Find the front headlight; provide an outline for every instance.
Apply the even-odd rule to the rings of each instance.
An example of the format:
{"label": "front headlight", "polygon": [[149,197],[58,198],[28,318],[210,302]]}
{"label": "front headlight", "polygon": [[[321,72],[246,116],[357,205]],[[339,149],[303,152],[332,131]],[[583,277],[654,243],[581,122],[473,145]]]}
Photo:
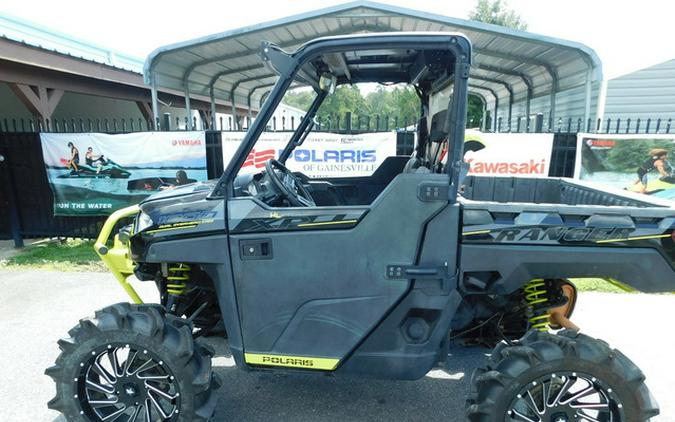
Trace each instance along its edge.
{"label": "front headlight", "polygon": [[144,230],[153,225],[155,224],[149,215],[141,211],[138,215],[136,221],[136,226],[135,233],[139,233]]}

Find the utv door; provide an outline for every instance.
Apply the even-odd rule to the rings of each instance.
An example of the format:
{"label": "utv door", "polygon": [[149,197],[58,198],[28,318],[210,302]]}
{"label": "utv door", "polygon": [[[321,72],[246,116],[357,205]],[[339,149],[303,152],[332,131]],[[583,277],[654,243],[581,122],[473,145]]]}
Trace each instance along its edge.
{"label": "utv door", "polygon": [[387,276],[388,265],[409,265],[415,263],[425,224],[448,202],[438,197],[447,192],[448,176],[427,174],[403,174],[396,177],[374,201],[370,206],[294,208],[271,208],[251,198],[234,198],[228,202],[228,222],[233,269],[246,359],[248,363],[332,369],[371,332],[408,290],[410,281]]}

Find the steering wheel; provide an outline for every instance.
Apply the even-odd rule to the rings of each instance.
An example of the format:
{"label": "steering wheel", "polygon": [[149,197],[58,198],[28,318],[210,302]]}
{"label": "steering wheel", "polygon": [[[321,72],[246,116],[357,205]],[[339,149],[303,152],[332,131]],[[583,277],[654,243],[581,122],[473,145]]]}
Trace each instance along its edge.
{"label": "steering wheel", "polygon": [[275,159],[270,159],[265,164],[266,173],[269,178],[281,196],[289,201],[292,206],[301,207],[307,207],[316,206],[315,202],[311,195],[299,179],[281,163]]}

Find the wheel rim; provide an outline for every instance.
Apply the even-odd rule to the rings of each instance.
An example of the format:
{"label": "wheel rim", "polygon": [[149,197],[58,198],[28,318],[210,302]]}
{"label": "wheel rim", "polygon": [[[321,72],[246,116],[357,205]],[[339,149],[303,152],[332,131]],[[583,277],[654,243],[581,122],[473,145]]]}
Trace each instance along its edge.
{"label": "wheel rim", "polygon": [[82,410],[81,414],[86,414],[92,421],[113,422],[158,422],[171,421],[178,414],[180,393],[175,378],[163,361],[158,359],[146,349],[127,344],[125,345],[109,345],[102,350],[92,351],[90,360],[81,364],[81,375],[76,379],[78,395],[74,397],[79,400]]}
{"label": "wheel rim", "polygon": [[587,375],[574,372],[570,373],[550,374],[531,382],[521,390],[508,407],[506,421],[533,422],[619,422],[623,420],[622,415],[623,406],[610,388],[597,378]]}

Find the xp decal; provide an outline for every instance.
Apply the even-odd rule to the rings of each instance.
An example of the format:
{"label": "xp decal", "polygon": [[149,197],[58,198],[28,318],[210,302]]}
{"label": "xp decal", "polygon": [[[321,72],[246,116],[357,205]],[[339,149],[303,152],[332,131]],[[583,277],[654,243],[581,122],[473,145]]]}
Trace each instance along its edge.
{"label": "xp decal", "polygon": [[242,232],[263,232],[289,230],[297,230],[314,228],[319,229],[350,228],[357,225],[360,217],[348,214],[324,215],[288,215],[284,216],[277,213],[273,213],[269,217],[255,218],[247,218],[241,221],[232,231],[233,233]]}

